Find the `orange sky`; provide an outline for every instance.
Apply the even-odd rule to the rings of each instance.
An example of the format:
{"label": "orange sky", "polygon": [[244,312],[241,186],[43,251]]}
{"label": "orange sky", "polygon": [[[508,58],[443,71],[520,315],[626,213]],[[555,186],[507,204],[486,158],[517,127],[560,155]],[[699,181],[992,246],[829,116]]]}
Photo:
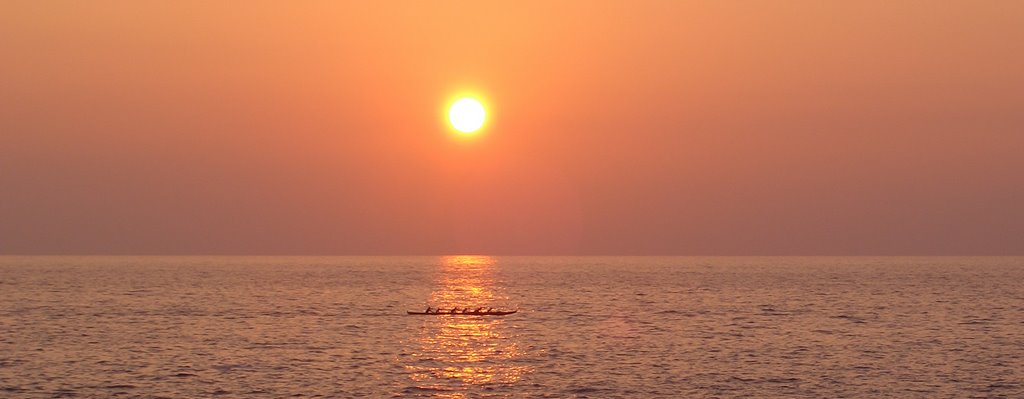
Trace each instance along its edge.
{"label": "orange sky", "polygon": [[[1024,10],[1022,1],[692,2],[271,2],[5,1],[0,14],[0,254],[674,254],[687,255],[1024,254]],[[458,141],[444,123],[442,106],[461,90],[474,90],[485,98],[491,117],[482,135]]]}

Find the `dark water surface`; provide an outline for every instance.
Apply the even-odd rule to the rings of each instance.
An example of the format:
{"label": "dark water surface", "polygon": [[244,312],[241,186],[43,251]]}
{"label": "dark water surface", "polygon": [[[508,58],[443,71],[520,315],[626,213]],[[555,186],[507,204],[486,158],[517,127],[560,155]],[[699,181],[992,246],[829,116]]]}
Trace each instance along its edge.
{"label": "dark water surface", "polygon": [[[0,257],[0,397],[11,398],[380,397],[497,398],[511,397],[604,398],[690,397],[884,397],[915,398],[1024,397],[1024,258],[899,258],[413,257],[312,258],[293,257]],[[504,306],[521,309],[520,313],[503,317],[408,316],[405,311],[431,306]]]}

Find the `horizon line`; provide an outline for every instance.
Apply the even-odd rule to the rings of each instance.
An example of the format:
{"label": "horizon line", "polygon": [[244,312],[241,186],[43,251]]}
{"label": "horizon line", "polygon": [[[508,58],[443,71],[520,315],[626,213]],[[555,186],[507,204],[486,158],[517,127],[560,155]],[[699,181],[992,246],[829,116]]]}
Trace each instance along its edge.
{"label": "horizon line", "polygon": [[462,256],[515,257],[1024,257],[1024,254],[854,254],[850,255],[836,254],[494,254],[472,253],[422,254],[233,254],[223,253],[201,254],[160,254],[156,253],[144,254],[118,253],[87,253],[71,254],[55,253],[51,254],[35,253],[0,253],[0,257],[437,257]]}

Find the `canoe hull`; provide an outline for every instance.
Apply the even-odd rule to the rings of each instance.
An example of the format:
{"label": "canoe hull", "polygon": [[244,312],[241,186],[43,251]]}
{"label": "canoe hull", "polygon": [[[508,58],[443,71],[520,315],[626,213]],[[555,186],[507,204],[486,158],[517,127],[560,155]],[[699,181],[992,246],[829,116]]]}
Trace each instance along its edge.
{"label": "canoe hull", "polygon": [[460,312],[452,313],[448,312],[434,313],[407,311],[407,314],[413,315],[448,316],[502,316],[517,313],[519,310],[515,310],[511,311],[503,311],[481,312]]}

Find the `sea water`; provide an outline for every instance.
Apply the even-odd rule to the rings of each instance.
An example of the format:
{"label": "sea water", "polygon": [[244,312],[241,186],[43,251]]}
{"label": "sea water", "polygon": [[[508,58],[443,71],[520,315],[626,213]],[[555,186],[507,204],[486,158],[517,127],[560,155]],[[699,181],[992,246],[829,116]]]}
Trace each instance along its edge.
{"label": "sea water", "polygon": [[[449,257],[0,257],[0,397],[171,398],[218,397],[258,398],[375,397],[494,398],[809,397],[884,397],[915,398],[1024,397],[1024,258],[782,257]],[[520,310],[509,316],[407,316],[428,306],[502,307]]]}

